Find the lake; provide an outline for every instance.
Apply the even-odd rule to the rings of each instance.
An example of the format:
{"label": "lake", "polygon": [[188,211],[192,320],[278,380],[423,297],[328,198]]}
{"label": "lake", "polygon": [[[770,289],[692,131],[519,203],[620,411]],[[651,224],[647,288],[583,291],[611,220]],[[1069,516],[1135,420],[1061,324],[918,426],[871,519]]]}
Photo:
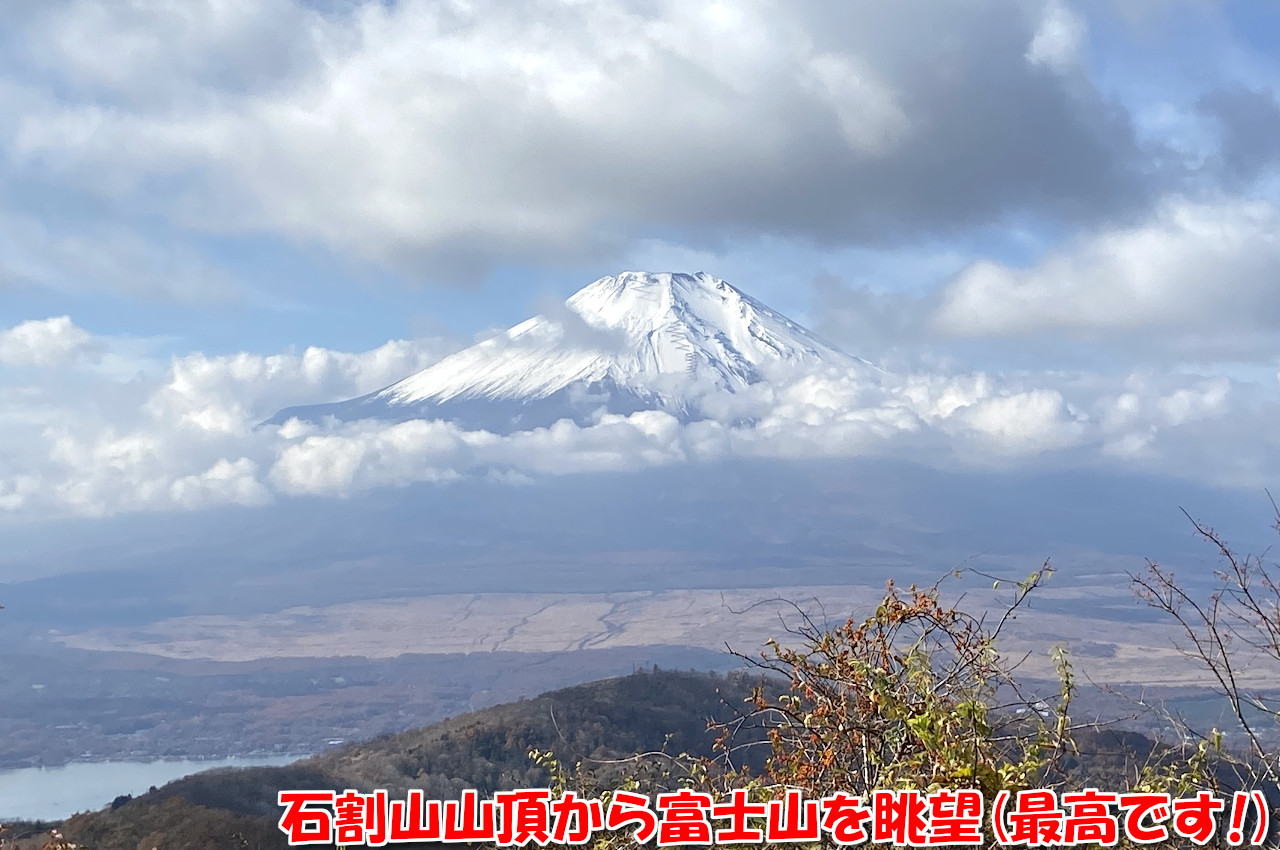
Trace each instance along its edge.
{"label": "lake", "polygon": [[285,756],[230,758],[215,760],[162,760],[146,762],[86,762],[51,768],[25,768],[0,772],[0,823],[14,819],[37,820],[61,819],[77,812],[103,808],[119,795],[144,793],[153,785],[158,787],[176,779],[206,770],[223,767],[280,766],[297,760],[305,756]]}

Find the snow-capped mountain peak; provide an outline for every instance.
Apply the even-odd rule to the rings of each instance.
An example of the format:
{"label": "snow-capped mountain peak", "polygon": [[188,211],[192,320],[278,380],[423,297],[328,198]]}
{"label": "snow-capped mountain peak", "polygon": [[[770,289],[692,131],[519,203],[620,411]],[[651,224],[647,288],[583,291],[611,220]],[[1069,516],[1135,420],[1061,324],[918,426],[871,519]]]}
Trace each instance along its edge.
{"label": "snow-capped mountain peak", "polygon": [[629,413],[642,409],[665,409],[686,418],[698,418],[698,400],[713,392],[736,393],[781,371],[809,370],[822,367],[865,368],[868,364],[844,354],[795,323],[718,278],[705,274],[627,272],[597,280],[569,298],[562,309],[529,319],[499,335],[457,353],[389,387],[352,401],[283,410],[269,421],[277,424],[289,418],[447,418],[499,431],[535,427],[566,417],[581,422],[600,412]]}

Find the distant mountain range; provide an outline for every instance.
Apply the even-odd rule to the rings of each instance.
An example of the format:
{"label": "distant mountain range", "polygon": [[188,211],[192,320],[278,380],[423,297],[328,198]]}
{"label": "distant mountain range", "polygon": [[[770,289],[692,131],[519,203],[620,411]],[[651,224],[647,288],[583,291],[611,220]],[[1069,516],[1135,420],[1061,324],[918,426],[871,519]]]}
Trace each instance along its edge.
{"label": "distant mountain range", "polygon": [[388,387],[351,400],[282,409],[263,424],[281,424],[293,418],[316,423],[324,421],[439,419],[501,433],[548,426],[564,418],[586,426],[606,414],[628,415],[643,410],[663,410],[685,421],[722,417],[723,405],[708,404],[765,382],[828,369],[878,371],[872,364],[844,353],[800,325],[716,277],[706,274],[628,272],[598,280],[568,298],[560,315],[536,315],[501,334],[452,355]]}

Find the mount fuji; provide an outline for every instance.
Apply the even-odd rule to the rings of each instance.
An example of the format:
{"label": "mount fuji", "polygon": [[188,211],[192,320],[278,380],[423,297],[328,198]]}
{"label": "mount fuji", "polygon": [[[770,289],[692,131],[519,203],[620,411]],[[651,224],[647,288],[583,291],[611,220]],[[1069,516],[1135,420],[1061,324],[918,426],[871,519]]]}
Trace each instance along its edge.
{"label": "mount fuji", "polygon": [[293,419],[317,423],[324,421],[441,419],[501,434],[547,426],[563,418],[588,426],[607,413],[627,415],[644,410],[663,410],[684,421],[718,417],[736,393],[773,381],[827,370],[879,372],[871,363],[844,353],[806,329],[720,279],[704,273],[690,274],[628,272],[598,279],[569,298],[562,308],[524,321],[501,334],[456,353],[388,387],[351,400],[282,409],[263,424],[278,425]]}

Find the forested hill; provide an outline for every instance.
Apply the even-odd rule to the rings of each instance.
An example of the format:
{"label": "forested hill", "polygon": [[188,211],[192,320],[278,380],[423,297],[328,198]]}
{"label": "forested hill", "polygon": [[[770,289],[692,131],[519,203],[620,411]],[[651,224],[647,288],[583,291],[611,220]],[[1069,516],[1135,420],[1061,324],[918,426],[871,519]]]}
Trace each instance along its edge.
{"label": "forested hill", "polygon": [[[210,850],[287,847],[278,826],[277,791],[291,789],[386,791],[398,798],[409,788],[424,789],[427,799],[456,799],[463,789],[474,788],[487,795],[495,791],[546,786],[551,776],[528,756],[531,750],[550,751],[565,765],[584,764],[605,788],[626,769],[607,762],[639,753],[661,751],[671,754],[712,755],[715,735],[707,729],[709,720],[727,721],[740,714],[759,679],[742,673],[728,674],[652,671],[570,687],[534,698],[461,715],[433,725],[348,746],[279,768],[220,769],[179,780],[133,799],[120,799],[109,809],[75,816],[61,826],[67,840],[86,850]],[[1136,766],[1149,762],[1158,747],[1141,733],[1085,729],[1075,736],[1076,748],[1063,765],[1080,780],[1102,787],[1120,787]],[[737,753],[737,762],[761,765],[769,747],[749,746]],[[734,740],[739,743],[762,739],[758,729],[748,729]],[[39,848],[41,838],[6,846]],[[767,689],[774,698],[786,689],[774,681]]]}
{"label": "forested hill", "polygon": [[278,789],[385,789],[398,796],[410,787],[424,789],[428,798],[454,798],[466,787],[484,792],[545,785],[549,775],[529,758],[530,749],[551,750],[568,765],[583,759],[608,759],[659,749],[671,753],[710,754],[715,737],[706,730],[709,719],[727,720],[740,710],[757,680],[744,675],[653,671],[571,687],[526,700],[461,715],[436,724],[338,749],[280,768],[223,769],[192,776],[100,812],[72,817],[63,828],[68,839],[92,850],[129,850],[158,847],[168,850],[220,850],[224,848],[271,848],[288,846],[276,825],[280,815]]}

